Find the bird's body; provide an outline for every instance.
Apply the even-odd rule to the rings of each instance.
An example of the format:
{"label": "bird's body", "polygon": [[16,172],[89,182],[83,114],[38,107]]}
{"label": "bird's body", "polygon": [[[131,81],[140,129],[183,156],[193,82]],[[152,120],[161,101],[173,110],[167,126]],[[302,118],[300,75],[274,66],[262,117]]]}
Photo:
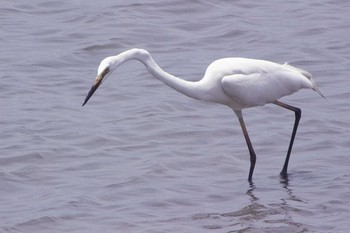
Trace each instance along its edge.
{"label": "bird's body", "polygon": [[206,100],[226,105],[236,110],[263,105],[267,103],[272,103],[284,96],[292,94],[302,88],[313,88],[312,81],[308,78],[312,75],[306,76],[301,73],[297,69],[286,64],[282,65],[263,60],[240,58],[224,58],[213,62],[206,70],[204,77],[200,82],[203,86],[207,88]]}
{"label": "bird's body", "polygon": [[181,79],[169,74],[161,69],[146,50],[140,49],[132,49],[115,56],[107,57],[100,64],[95,82],[87,96],[83,105],[87,104],[86,103],[105,78],[120,65],[125,62],[132,59],[138,60],[143,63],[149,72],[158,79],[175,90],[195,99],[217,103],[225,105],[231,108],[236,114],[239,119],[248,147],[251,159],[251,166],[249,176],[251,182],[256,157],[243,121],[242,109],[251,107],[262,106],[270,102],[293,111],[296,113],[296,120],[285,164],[281,174],[286,175],[289,157],[300,117],[297,117],[297,112],[301,110],[278,101],[282,97],[293,93],[303,88],[309,88],[314,90],[323,96],[316,86],[311,74],[305,71],[286,64],[279,64],[268,61],[262,60],[242,58],[225,58],[217,60],[210,64],[207,69],[203,78],[198,81],[188,81]]}

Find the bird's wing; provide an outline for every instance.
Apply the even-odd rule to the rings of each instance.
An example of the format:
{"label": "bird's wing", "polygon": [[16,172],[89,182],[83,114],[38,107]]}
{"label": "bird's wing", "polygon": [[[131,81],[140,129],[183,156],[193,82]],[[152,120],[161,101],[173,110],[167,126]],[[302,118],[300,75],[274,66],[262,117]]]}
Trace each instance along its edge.
{"label": "bird's wing", "polygon": [[226,76],[222,78],[221,82],[222,88],[226,94],[230,97],[243,108],[257,106],[261,106],[267,103],[271,103],[275,101],[284,96],[289,95],[295,92],[300,89],[302,84],[299,79],[294,77],[293,73],[289,72],[256,72],[258,73],[246,74],[235,74]]}

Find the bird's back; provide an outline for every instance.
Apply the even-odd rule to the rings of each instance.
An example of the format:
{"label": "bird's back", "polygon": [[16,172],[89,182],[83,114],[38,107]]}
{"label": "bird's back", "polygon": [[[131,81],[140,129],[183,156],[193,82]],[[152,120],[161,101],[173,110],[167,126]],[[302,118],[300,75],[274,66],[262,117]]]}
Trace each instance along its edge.
{"label": "bird's back", "polygon": [[311,74],[305,71],[286,64],[282,65],[268,61],[262,60],[242,58],[224,58],[213,62],[207,69],[204,79],[208,82],[220,82],[223,91],[230,99],[229,103],[223,103],[235,109],[241,109],[249,107],[258,106],[273,102],[284,96],[289,95],[303,88],[314,88],[314,83]]}

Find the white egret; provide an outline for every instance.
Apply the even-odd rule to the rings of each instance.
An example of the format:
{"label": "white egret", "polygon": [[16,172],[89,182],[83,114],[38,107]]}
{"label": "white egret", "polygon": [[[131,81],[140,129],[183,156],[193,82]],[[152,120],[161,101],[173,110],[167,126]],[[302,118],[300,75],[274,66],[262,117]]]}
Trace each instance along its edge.
{"label": "white egret", "polygon": [[242,109],[258,106],[262,106],[268,103],[272,103],[276,105],[295,112],[295,121],[285,162],[280,176],[287,176],[287,172],[288,164],[294,140],[301,115],[300,109],[278,101],[282,97],[293,93],[303,88],[307,88],[312,89],[323,97],[316,85],[310,73],[286,64],[279,64],[268,61],[243,58],[225,58],[217,60],[208,66],[204,76],[200,81],[187,81],[176,77],[166,72],[159,67],[153,59],[148,51],[141,49],[131,49],[117,55],[108,57],[101,61],[95,81],[84,101],[83,106],[84,106],[96,90],[106,78],[109,75],[120,65],[129,60],[137,60],[144,64],[150,74],[170,87],[183,94],[194,99],[222,104],[231,108],[235,113],[239,120],[250,154],[250,167],[248,179],[251,183],[256,160],[256,156],[245,125],[242,114]]}

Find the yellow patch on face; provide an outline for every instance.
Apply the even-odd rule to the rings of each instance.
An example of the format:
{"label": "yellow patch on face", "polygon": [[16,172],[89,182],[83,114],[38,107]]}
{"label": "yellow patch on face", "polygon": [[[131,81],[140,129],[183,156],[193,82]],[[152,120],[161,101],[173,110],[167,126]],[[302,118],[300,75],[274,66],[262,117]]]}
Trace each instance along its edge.
{"label": "yellow patch on face", "polygon": [[106,67],[101,74],[98,75],[95,80],[95,85],[99,84],[107,74],[110,70],[109,67]]}

